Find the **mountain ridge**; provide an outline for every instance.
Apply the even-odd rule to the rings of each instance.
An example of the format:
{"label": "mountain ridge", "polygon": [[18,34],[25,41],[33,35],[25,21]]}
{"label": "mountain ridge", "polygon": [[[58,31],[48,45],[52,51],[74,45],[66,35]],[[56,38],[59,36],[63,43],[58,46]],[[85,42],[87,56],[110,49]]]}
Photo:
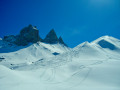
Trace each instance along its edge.
{"label": "mountain ridge", "polygon": [[39,35],[39,30],[35,27],[37,26],[32,26],[30,23],[30,25],[22,29],[18,35],[12,35],[4,36],[3,40],[10,43],[10,44],[14,44],[20,46],[25,46],[29,44],[30,43],[37,43],[38,41],[50,44],[54,44],[59,43],[64,45],[67,46],[64,42],[61,36],[60,36],[59,40],[58,38],[54,30],[55,29],[50,30],[50,32],[46,35],[45,39],[42,39]]}

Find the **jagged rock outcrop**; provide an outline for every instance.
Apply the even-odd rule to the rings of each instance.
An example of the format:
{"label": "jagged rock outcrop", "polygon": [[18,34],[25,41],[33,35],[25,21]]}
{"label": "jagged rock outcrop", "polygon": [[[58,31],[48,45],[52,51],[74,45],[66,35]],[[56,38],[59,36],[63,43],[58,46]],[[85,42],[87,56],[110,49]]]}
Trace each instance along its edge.
{"label": "jagged rock outcrop", "polygon": [[59,43],[64,45],[67,46],[64,42],[61,36],[59,38]]}
{"label": "jagged rock outcrop", "polygon": [[54,30],[53,28],[47,35],[44,40],[45,43],[54,44],[59,43],[64,45],[67,46],[64,42],[61,36],[60,35],[59,40]]}
{"label": "jagged rock outcrop", "polygon": [[20,32],[20,34],[16,36],[16,39],[15,44],[18,45],[22,46],[20,45],[24,46],[28,44],[29,43],[35,43],[39,41],[43,41],[42,40],[39,35],[39,32],[36,27],[31,26],[33,25],[28,25],[30,26],[23,28]]}
{"label": "jagged rock outcrop", "polygon": [[13,35],[6,36],[2,39],[5,41],[10,43],[11,44],[15,44],[19,46],[24,46],[29,44],[30,43],[35,43],[39,41],[40,41],[50,44],[54,44],[59,43],[64,45],[67,46],[64,42],[62,38],[63,37],[59,37],[59,40],[53,28],[46,36],[44,40],[43,40],[40,38],[38,29],[35,27],[37,26],[33,27],[32,25],[28,25],[30,26],[23,28],[20,32],[20,34],[15,36]]}
{"label": "jagged rock outcrop", "polygon": [[24,28],[21,30],[19,35],[13,36],[15,35],[4,36],[3,40],[10,43],[15,44],[19,46],[24,46],[29,44],[30,43],[35,43],[39,41],[43,41],[42,40],[39,35],[39,32],[36,27],[31,26],[33,25],[28,25],[30,26]]}
{"label": "jagged rock outcrop", "polygon": [[59,42],[59,40],[53,28],[47,35],[44,40],[45,43],[54,44]]}
{"label": "jagged rock outcrop", "polygon": [[16,36],[12,35],[7,35],[9,36],[4,36],[3,41],[9,42],[10,43],[14,43],[16,40]]}

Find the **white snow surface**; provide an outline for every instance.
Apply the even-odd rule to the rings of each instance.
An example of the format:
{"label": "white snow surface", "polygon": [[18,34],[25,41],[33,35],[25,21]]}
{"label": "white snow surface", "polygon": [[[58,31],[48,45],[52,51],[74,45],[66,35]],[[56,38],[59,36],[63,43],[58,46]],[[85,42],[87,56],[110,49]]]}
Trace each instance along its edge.
{"label": "white snow surface", "polygon": [[[90,43],[89,42],[85,42],[79,45],[74,48],[69,48],[60,44],[47,44],[40,42],[23,47],[13,45],[11,46],[6,44],[6,42],[0,41],[0,90],[120,90],[120,40],[117,39],[110,36],[104,36]],[[99,41],[103,40],[111,45],[114,45],[115,49],[111,50],[109,46],[104,48],[99,45]],[[57,53],[57,55],[55,54],[53,53]]]}

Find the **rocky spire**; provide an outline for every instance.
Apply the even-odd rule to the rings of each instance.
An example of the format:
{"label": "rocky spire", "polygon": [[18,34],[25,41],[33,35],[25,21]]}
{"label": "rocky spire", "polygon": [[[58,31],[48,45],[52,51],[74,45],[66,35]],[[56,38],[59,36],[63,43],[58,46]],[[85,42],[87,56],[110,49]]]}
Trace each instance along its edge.
{"label": "rocky spire", "polygon": [[61,36],[59,38],[59,43],[64,45],[67,46],[64,42]]}
{"label": "rocky spire", "polygon": [[21,30],[19,35],[17,35],[17,40],[16,38],[15,44],[19,45],[23,45],[23,46],[28,44],[29,43],[35,43],[39,41],[43,41],[42,40],[39,35],[39,32],[37,28],[32,26],[33,25],[29,25],[29,26],[24,28]]}
{"label": "rocky spire", "polygon": [[11,43],[11,44],[15,44],[19,46],[24,46],[29,44],[30,43],[35,43],[39,41],[40,41],[50,44],[54,44],[59,43],[64,45],[67,46],[64,42],[61,36],[60,35],[59,40],[53,28],[46,36],[44,40],[40,38],[38,28],[37,30],[36,25],[34,28],[32,25],[28,25],[30,26],[23,28],[20,32],[20,34],[15,36],[13,35],[5,36],[3,39],[3,40]]}
{"label": "rocky spire", "polygon": [[54,44],[59,42],[58,38],[53,28],[47,35],[44,40],[44,42],[51,44]]}

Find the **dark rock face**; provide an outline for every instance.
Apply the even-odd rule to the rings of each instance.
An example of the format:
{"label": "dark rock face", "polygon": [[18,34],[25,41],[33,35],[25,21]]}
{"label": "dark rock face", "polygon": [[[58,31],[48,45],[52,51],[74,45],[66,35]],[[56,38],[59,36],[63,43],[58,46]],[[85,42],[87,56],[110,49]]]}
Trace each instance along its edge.
{"label": "dark rock face", "polygon": [[29,42],[30,42],[34,43],[42,39],[39,37],[39,32],[36,28],[31,25],[28,25],[30,26],[26,27],[20,31],[20,36],[24,38]]}
{"label": "dark rock face", "polygon": [[12,35],[8,35],[10,36],[4,36],[3,40],[7,42],[12,43],[16,41],[16,36]]}
{"label": "dark rock face", "polygon": [[39,41],[43,41],[42,40],[39,36],[39,32],[36,28],[31,25],[30,25],[27,27],[23,28],[20,32],[20,34],[16,36],[16,39],[15,44],[20,46],[24,46],[28,44],[29,43],[35,43]]}
{"label": "dark rock face", "polygon": [[59,42],[58,38],[53,28],[47,35],[44,40],[44,42],[51,44],[54,44]]}
{"label": "dark rock face", "polygon": [[102,40],[97,43],[103,48],[109,48],[111,50],[115,50],[116,48],[114,45],[109,42],[105,40]]}
{"label": "dark rock face", "polygon": [[54,44],[59,43],[64,45],[67,46],[64,42],[61,36],[60,35],[59,40],[54,30],[53,28],[47,35],[44,40],[45,43]]}
{"label": "dark rock face", "polygon": [[16,41],[14,43],[19,46],[23,46],[28,45],[29,41],[28,43],[26,39],[25,40],[23,36],[22,38],[19,34],[16,38]]}
{"label": "dark rock face", "polygon": [[59,38],[59,43],[64,45],[67,46],[64,42],[61,36]]}
{"label": "dark rock face", "polygon": [[23,28],[20,32],[20,34],[15,36],[13,35],[6,36],[2,39],[5,41],[10,43],[15,44],[19,46],[24,46],[29,44],[30,43],[35,43],[39,41],[43,41],[42,40],[39,36],[39,32],[36,28],[36,27],[31,26],[33,25],[28,25],[30,26]]}
{"label": "dark rock face", "polygon": [[53,28],[46,36],[44,40],[43,40],[40,38],[38,28],[37,30],[36,25],[34,28],[32,25],[28,25],[30,26],[23,28],[20,32],[20,34],[15,36],[13,35],[6,36],[2,39],[5,41],[11,44],[15,44],[19,46],[25,46],[29,44],[30,43],[35,43],[39,41],[44,42],[50,44],[54,44],[59,43],[64,45],[67,46],[64,42],[62,38],[63,37],[59,37],[59,40]]}

